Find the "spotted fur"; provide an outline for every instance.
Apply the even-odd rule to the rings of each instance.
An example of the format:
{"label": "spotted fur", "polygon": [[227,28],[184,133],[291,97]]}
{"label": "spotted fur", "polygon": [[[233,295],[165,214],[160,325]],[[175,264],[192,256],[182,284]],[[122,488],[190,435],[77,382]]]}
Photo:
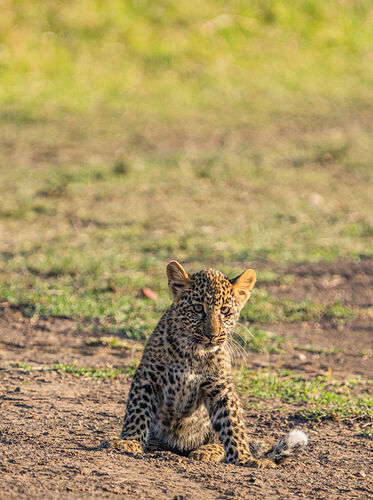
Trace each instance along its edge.
{"label": "spotted fur", "polygon": [[120,439],[111,440],[106,445],[120,450],[136,454],[156,449],[167,449],[204,461],[219,461],[261,467],[273,467],[300,450],[306,443],[306,436],[300,431],[290,433],[269,450],[256,441],[248,442],[241,406],[233,381],[230,356],[227,346],[227,340],[239,317],[240,311],[249,297],[256,280],[255,272],[249,269],[231,281],[218,270],[208,269],[189,276],[175,260],[167,265],[167,274],[173,303],[163,316],[146,344],[142,358],[132,381]]}

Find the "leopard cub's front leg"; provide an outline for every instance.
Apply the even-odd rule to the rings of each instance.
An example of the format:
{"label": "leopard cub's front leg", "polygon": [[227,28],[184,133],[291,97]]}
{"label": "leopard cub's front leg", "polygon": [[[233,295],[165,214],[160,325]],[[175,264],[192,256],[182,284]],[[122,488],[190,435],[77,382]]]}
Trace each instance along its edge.
{"label": "leopard cub's front leg", "polygon": [[154,416],[152,400],[153,392],[152,386],[147,381],[139,368],[135,375],[130,390],[124,420],[123,427],[119,438],[116,437],[110,438],[101,444],[101,448],[110,449],[135,455],[141,455],[145,449],[147,452],[147,447],[150,422]]}
{"label": "leopard cub's front leg", "polygon": [[273,461],[263,458],[256,458],[251,454],[247,437],[241,413],[241,409],[238,397],[234,387],[233,382],[218,383],[214,382],[208,384],[204,384],[204,388],[206,396],[206,404],[209,414],[212,426],[224,448],[225,454],[225,461],[233,464],[259,468],[277,467]]}
{"label": "leopard cub's front leg", "polygon": [[205,462],[213,462],[217,463],[222,461],[225,455],[224,447],[220,444],[207,444],[201,446],[195,450],[191,451],[188,458],[190,458]]}

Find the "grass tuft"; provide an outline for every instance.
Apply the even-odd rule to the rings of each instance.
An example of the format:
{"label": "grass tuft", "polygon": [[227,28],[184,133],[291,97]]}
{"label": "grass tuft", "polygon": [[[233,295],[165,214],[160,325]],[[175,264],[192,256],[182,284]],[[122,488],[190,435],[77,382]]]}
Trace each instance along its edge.
{"label": "grass tuft", "polygon": [[24,373],[31,373],[35,370],[34,369],[31,365],[25,363],[19,362],[12,362],[8,364],[13,368],[16,368],[23,372]]}
{"label": "grass tuft", "polygon": [[373,429],[365,427],[355,432],[357,436],[367,438],[372,440],[373,438]]}
{"label": "grass tuft", "polygon": [[96,380],[101,379],[133,376],[137,365],[137,363],[133,363],[125,369],[119,369],[108,367],[103,368],[91,367],[84,367],[80,366],[75,363],[69,364],[67,365],[59,363],[53,365],[47,369],[51,370],[70,374],[76,377],[85,377],[90,378]]}
{"label": "grass tuft", "polygon": [[263,288],[255,290],[247,307],[245,307],[241,314],[241,318],[246,321],[258,323],[292,322],[313,320],[318,319],[330,319],[339,322],[343,322],[354,317],[356,313],[349,308],[337,302],[327,305],[325,305],[308,300],[304,300],[300,303],[287,299],[272,296]]}
{"label": "grass tuft", "polygon": [[285,352],[285,338],[274,334],[271,332],[255,327],[246,328],[246,327],[238,325],[236,329],[236,332],[233,337],[234,341],[238,343],[245,350],[255,352],[273,354],[279,354]]}
{"label": "grass tuft", "polygon": [[125,350],[129,350],[142,351],[143,346],[130,344],[126,342],[120,340],[114,337],[108,337],[92,338],[94,337],[84,340],[84,344],[91,346],[107,346],[114,349]]}
{"label": "grass tuft", "polygon": [[240,393],[249,396],[251,402],[255,403],[257,399],[266,400],[276,400],[297,405],[299,414],[308,419],[314,420],[333,419],[345,419],[356,417],[373,419],[373,397],[355,393],[357,389],[361,389],[372,383],[372,380],[358,379],[348,379],[341,381],[335,380],[328,376],[320,375],[311,379],[289,371],[283,371],[279,373],[264,371],[251,371],[243,367],[237,375],[238,388]]}

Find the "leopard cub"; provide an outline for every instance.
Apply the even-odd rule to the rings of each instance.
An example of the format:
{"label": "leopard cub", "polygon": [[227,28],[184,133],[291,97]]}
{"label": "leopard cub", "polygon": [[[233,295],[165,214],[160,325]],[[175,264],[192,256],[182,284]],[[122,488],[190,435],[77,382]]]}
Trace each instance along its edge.
{"label": "leopard cub", "polygon": [[178,262],[172,260],[167,267],[168,281],[173,303],[164,314],[146,344],[141,361],[135,373],[130,390],[120,439],[110,439],[104,446],[135,454],[158,449],[170,450],[203,461],[224,462],[257,467],[273,467],[300,451],[307,443],[307,437],[302,431],[294,430],[270,448],[258,440],[250,441],[247,437],[241,405],[233,381],[228,340],[231,332],[238,320],[241,309],[249,298],[256,280],[255,272],[249,269],[234,279],[230,279],[217,270],[206,269],[189,276]]}

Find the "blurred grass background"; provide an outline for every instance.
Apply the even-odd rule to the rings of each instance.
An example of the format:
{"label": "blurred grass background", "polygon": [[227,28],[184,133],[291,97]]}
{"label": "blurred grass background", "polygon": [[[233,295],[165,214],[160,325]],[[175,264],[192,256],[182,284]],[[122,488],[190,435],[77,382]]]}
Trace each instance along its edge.
{"label": "blurred grass background", "polygon": [[157,121],[168,119],[183,123],[185,119],[219,118],[219,125],[232,125],[226,118],[245,123],[255,113],[254,124],[259,117],[267,124],[278,111],[300,119],[305,110],[318,115],[317,107],[327,110],[326,100],[332,106],[348,104],[363,107],[371,101],[372,65],[372,4],[370,0],[324,2],[320,0],[279,1],[267,0],[221,2],[217,0],[183,2],[135,0],[87,0],[58,3],[49,0],[24,2],[4,0],[1,19],[1,102],[20,115],[39,118],[60,111],[94,112],[100,109],[134,112],[147,119],[153,113]]}
{"label": "blurred grass background", "polygon": [[[187,263],[189,272],[211,265],[233,275],[248,266],[337,260],[341,258],[358,260],[372,255],[373,217],[372,203],[373,111],[373,6],[370,0],[233,1],[228,3],[217,0],[180,2],[135,0],[30,1],[2,0],[0,26],[0,296],[23,307],[32,314],[58,314],[96,318],[137,338],[147,334],[168,302],[163,266],[171,257]],[[261,293],[247,316],[260,322],[308,318],[323,313],[321,305],[308,303],[297,308]],[[136,295],[142,285],[158,290],[161,299],[153,305]],[[340,317],[351,314],[334,306]]]}

